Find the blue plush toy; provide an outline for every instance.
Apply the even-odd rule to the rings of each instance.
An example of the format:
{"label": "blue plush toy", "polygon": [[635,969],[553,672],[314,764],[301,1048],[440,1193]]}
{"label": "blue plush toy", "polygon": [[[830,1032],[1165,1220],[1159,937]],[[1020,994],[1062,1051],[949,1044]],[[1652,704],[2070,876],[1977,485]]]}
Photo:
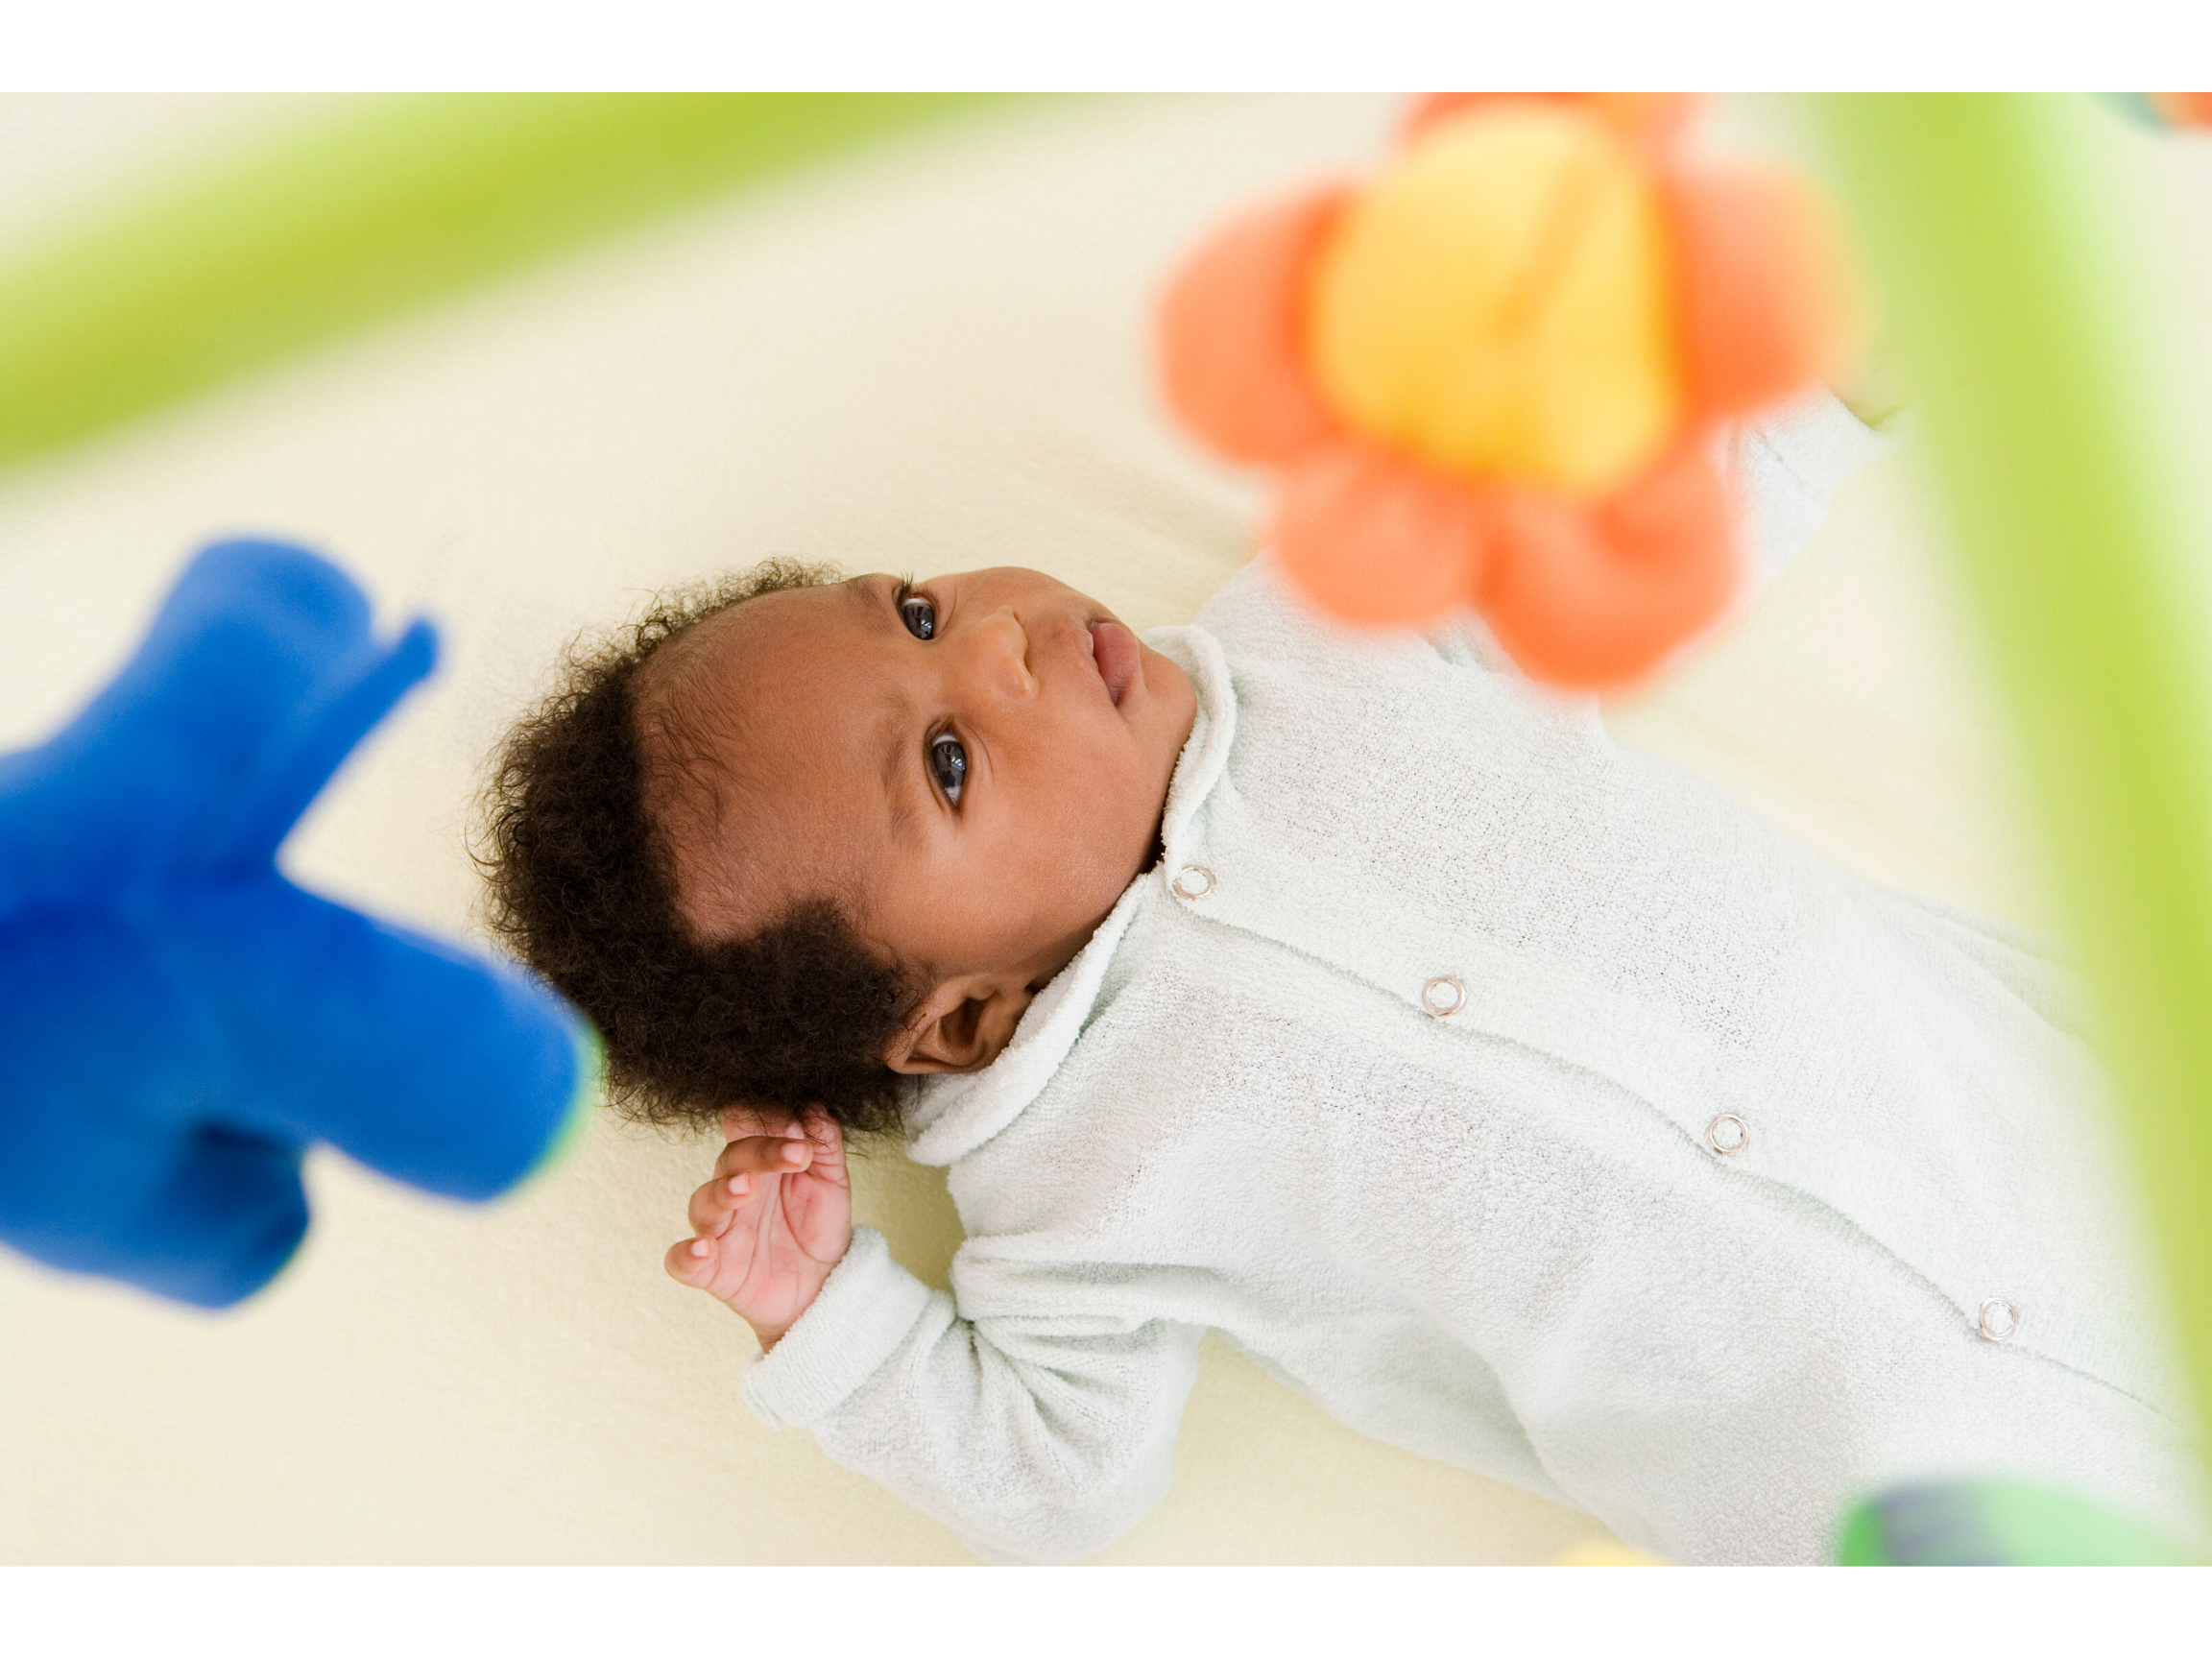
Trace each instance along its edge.
{"label": "blue plush toy", "polygon": [[565,1003],[524,974],[313,897],[278,875],[274,856],[290,829],[347,755],[434,662],[435,636],[419,620],[391,646],[374,640],[365,596],[335,565],[293,546],[237,541],[208,548],[185,570],[134,659],[77,719],[40,748],[0,757],[0,1238],[45,1262],[213,1308],[249,1296],[284,1266],[308,1226],[299,1165],[309,1142],[325,1140],[369,1166],[436,1192],[479,1199],[506,1190],[549,1158],[596,1095],[597,1038]]}

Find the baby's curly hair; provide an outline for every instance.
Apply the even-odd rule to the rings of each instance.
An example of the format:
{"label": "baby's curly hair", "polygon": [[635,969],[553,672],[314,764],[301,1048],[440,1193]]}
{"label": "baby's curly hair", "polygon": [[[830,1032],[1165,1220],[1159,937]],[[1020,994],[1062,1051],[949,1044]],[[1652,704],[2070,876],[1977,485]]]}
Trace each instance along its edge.
{"label": "baby's curly hair", "polygon": [[493,760],[472,850],[490,886],[488,919],[495,935],[595,1022],[607,1046],[612,1104],[633,1121],[713,1128],[722,1107],[737,1102],[824,1108],[847,1130],[896,1132],[909,1084],[881,1062],[904,1008],[899,973],[868,951],[834,902],[815,899],[753,936],[703,945],[678,920],[674,858],[665,830],[649,807],[637,681],[645,663],[705,619],[770,592],[839,581],[836,569],[777,559],[728,578],[658,595],[640,619],[601,641],[571,644],[558,687],[516,723]]}

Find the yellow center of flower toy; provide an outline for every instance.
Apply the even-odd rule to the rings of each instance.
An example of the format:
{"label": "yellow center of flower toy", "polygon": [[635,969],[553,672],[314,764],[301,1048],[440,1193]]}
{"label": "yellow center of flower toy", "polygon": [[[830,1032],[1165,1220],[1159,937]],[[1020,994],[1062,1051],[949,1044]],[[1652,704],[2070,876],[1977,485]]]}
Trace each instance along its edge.
{"label": "yellow center of flower toy", "polygon": [[1411,147],[1393,170],[1350,205],[1316,260],[1308,296],[1308,361],[1325,397],[1347,423],[1448,470],[1510,477],[1576,496],[1598,496],[1624,483],[1655,459],[1678,429],[1684,403],[1668,228],[1648,167],[1597,117],[1575,108],[1508,105],[1447,120]]}

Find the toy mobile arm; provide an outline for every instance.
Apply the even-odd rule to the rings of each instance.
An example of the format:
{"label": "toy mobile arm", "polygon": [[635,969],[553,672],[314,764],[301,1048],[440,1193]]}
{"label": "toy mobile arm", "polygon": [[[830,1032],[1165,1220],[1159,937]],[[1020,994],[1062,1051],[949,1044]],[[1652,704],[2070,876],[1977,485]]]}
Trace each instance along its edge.
{"label": "toy mobile arm", "polygon": [[597,1040],[565,1003],[520,972],[367,917],[295,888],[274,863],[282,839],[351,749],[433,665],[434,635],[419,622],[389,646],[373,637],[365,597],[336,566],[294,546],[240,541],[206,549],[179,581],[135,657],[71,724],[39,748],[0,757],[0,1051],[8,1056],[9,1085],[0,1097],[0,1238],[52,1264],[124,1280],[187,1302],[227,1306],[266,1284],[298,1248],[308,1220],[298,1166],[307,1145],[324,1140],[380,1171],[433,1191],[477,1199],[506,1190],[545,1161],[596,1092]]}

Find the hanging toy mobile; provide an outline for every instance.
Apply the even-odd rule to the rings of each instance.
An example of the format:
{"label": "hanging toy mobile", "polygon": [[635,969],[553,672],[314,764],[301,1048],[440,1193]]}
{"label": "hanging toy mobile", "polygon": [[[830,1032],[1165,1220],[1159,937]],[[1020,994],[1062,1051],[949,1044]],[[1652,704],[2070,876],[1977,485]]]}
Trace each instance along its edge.
{"label": "hanging toy mobile", "polygon": [[2152,126],[2178,129],[2212,130],[2212,92],[2151,92],[2116,95],[2122,105]]}
{"label": "hanging toy mobile", "polygon": [[1716,451],[1720,423],[1798,394],[1842,367],[1857,312],[1833,217],[1812,185],[1771,165],[1692,156],[1682,140],[1696,103],[1687,95],[1440,95],[1416,105],[1396,158],[1368,184],[1327,184],[1230,224],[1171,282],[1159,319],[1166,396],[1181,419],[1229,458],[1272,468],[1279,481],[1269,540],[1292,578],[1323,608],[1355,623],[1416,624],[1469,605],[1529,675],[1568,687],[1610,687],[1641,678],[1721,613],[1739,584],[1739,551]]}
{"label": "hanging toy mobile", "polygon": [[0,1101],[0,1242],[60,1268],[116,1279],[192,1305],[226,1308],[263,1287],[292,1260],[309,1226],[301,1163],[317,1142],[421,1190],[476,1201],[508,1191],[561,1155],[597,1102],[599,1038],[559,996],[516,968],[359,913],[295,886],[278,868],[278,849],[349,752],[433,666],[436,636],[421,621],[390,642],[375,637],[367,595],[335,565],[292,544],[239,540],[204,549],[174,586],[138,652],[76,718],[38,747],[0,756],[0,1045],[10,1068]]}

